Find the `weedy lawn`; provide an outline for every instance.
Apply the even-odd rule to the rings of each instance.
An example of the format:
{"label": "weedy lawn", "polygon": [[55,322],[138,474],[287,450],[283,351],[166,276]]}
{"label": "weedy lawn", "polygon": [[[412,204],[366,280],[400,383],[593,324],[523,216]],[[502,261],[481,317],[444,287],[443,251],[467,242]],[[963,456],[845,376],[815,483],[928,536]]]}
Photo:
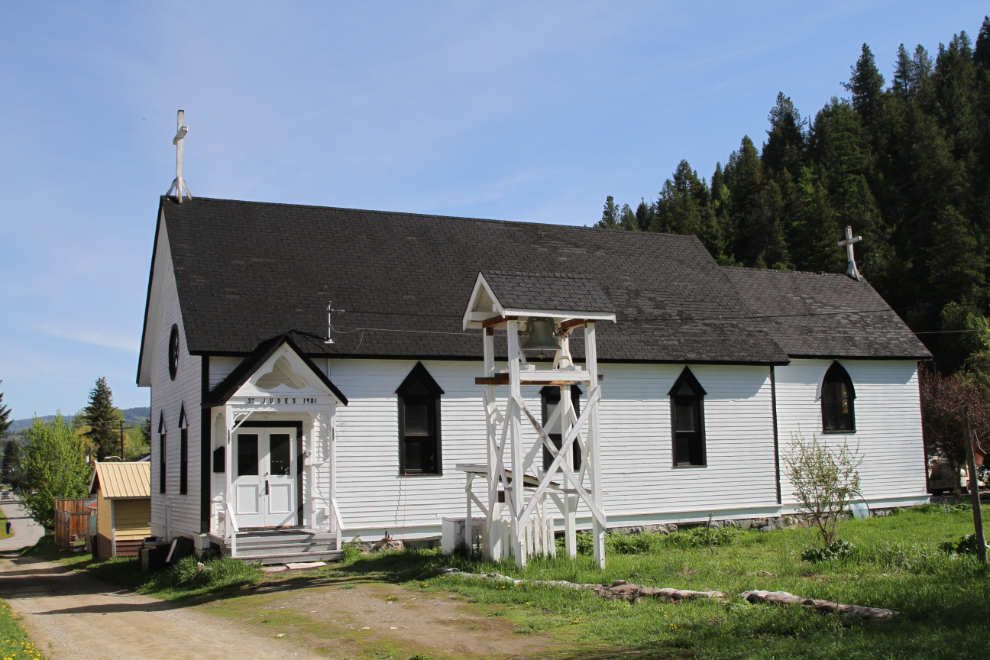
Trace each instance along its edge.
{"label": "weedy lawn", "polygon": [[4,601],[0,600],[0,660],[44,660],[44,657],[30,641],[21,622]]}
{"label": "weedy lawn", "polygon": [[[846,558],[815,563],[802,561],[801,552],[813,544],[810,529],[768,532],[721,531],[718,546],[708,547],[705,530],[690,530],[669,535],[608,536],[607,570],[596,570],[589,555],[572,560],[540,558],[518,571],[511,562],[495,563],[412,552],[360,558],[333,571],[380,575],[398,581],[422,580],[463,594],[498,611],[509,607],[525,632],[563,625],[580,627],[579,640],[653,653],[679,650],[701,658],[975,658],[990,656],[990,573],[971,556],[947,554],[938,546],[972,531],[972,512],[964,506],[946,508],[929,505],[888,517],[846,521],[839,526],[839,537],[855,546]],[[590,593],[536,586],[508,587],[484,580],[427,576],[444,564],[474,573],[497,572],[517,578],[604,584],[619,579],[651,586],[721,591],[729,597],[727,603],[705,600],[678,603],[605,601]],[[898,610],[894,619],[866,622],[852,616],[822,615],[796,607],[747,604],[737,594],[752,589],[787,591],[802,596]]]}
{"label": "weedy lawn", "polygon": [[[595,569],[591,557],[582,553],[576,560],[535,558],[521,571],[510,562],[491,563],[460,555],[444,556],[436,550],[363,554],[348,546],[344,561],[306,575],[266,575],[256,568],[228,559],[200,563],[187,557],[176,568],[150,576],[140,573],[133,559],[94,563],[86,556],[62,557],[63,561],[107,581],[167,600],[190,599],[194,602],[238,597],[266,589],[366,582],[391,584],[409,591],[448,591],[460,593],[488,616],[505,617],[519,634],[548,633],[560,640],[565,657],[583,657],[591,648],[595,658],[613,657],[600,650],[615,649],[614,658],[638,652],[647,657],[750,658],[977,658],[990,656],[990,572],[972,556],[947,553],[939,546],[972,531],[972,512],[966,505],[945,508],[929,504],[888,517],[841,522],[838,536],[854,546],[845,557],[814,563],[802,560],[801,554],[814,543],[808,528],[770,532],[694,529],[667,535],[607,536],[607,570]],[[697,590],[718,590],[727,595],[726,602],[703,600],[679,603],[606,601],[589,592],[529,585],[509,586],[485,580],[438,575],[448,565],[473,573],[496,572],[522,579],[565,580],[581,583],[608,583],[620,579],[644,585]],[[865,622],[853,616],[823,615],[794,606],[750,605],[737,596],[750,589],[787,591],[801,596],[898,610],[894,619]]]}

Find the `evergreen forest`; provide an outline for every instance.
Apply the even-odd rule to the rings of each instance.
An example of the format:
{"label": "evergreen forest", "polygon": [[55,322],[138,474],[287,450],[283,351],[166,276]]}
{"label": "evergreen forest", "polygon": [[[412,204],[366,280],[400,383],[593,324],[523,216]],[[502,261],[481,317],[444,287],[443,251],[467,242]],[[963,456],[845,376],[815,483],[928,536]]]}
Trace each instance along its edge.
{"label": "evergreen forest", "polygon": [[894,56],[891,76],[888,82],[865,43],[841,97],[834,97],[812,116],[803,117],[787,95],[780,93],[769,114],[769,129],[760,146],[746,135],[724,165],[718,163],[709,181],[682,159],[653,202],[642,201],[635,209],[608,197],[597,227],[696,235],[721,265],[840,273],[846,270],[845,249],[837,245],[848,225],[864,239],[854,247],[860,272],[930,348],[943,372],[990,373],[990,300],[987,285],[990,231],[990,18],[985,18],[975,43],[964,30],[932,54],[920,45],[911,50],[902,44]]}

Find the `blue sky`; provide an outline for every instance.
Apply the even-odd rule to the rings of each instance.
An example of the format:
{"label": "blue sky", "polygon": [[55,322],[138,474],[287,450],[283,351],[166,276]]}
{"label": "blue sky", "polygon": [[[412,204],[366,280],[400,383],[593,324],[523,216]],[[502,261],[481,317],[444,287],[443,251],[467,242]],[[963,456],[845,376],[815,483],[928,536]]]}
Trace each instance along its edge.
{"label": "blue sky", "polygon": [[80,410],[97,377],[106,376],[121,407],[148,405],[149,391],[134,384],[158,198],[174,179],[175,110],[187,111],[185,178],[196,196],[365,208],[581,225],[596,222],[607,194],[632,205],[655,196],[683,157],[708,178],[747,133],[760,144],[778,90],[790,96],[804,115],[812,114],[841,89],[865,41],[889,80],[897,46],[923,44],[932,52],[962,29],[975,38],[987,9],[984,3],[869,1],[816,3],[554,2],[147,2],[8,2],[0,3],[0,110],[4,145],[0,158],[0,389],[15,418]]}

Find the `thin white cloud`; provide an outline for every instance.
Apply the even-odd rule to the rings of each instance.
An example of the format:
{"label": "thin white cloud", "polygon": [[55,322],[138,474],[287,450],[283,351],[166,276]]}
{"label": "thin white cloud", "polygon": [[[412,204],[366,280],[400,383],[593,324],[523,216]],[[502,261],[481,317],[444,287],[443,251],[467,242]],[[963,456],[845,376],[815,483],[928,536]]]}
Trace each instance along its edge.
{"label": "thin white cloud", "polygon": [[69,327],[60,327],[50,323],[44,323],[40,329],[41,333],[53,337],[99,346],[111,348],[137,354],[139,347],[139,341],[133,336],[113,334],[100,331],[86,330]]}

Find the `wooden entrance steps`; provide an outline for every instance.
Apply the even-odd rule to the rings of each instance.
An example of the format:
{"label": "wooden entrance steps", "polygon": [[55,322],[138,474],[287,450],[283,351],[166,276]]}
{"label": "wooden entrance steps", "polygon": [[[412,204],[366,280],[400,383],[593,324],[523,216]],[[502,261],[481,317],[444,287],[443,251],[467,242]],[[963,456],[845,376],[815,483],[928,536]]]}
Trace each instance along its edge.
{"label": "wooden entrance steps", "polygon": [[[323,561],[338,559],[342,553],[337,547],[335,534],[300,528],[281,528],[279,529],[245,530],[237,534],[236,545],[237,558],[249,562],[267,564],[280,564],[290,562]],[[231,550],[224,547],[224,554],[229,555]]]}

